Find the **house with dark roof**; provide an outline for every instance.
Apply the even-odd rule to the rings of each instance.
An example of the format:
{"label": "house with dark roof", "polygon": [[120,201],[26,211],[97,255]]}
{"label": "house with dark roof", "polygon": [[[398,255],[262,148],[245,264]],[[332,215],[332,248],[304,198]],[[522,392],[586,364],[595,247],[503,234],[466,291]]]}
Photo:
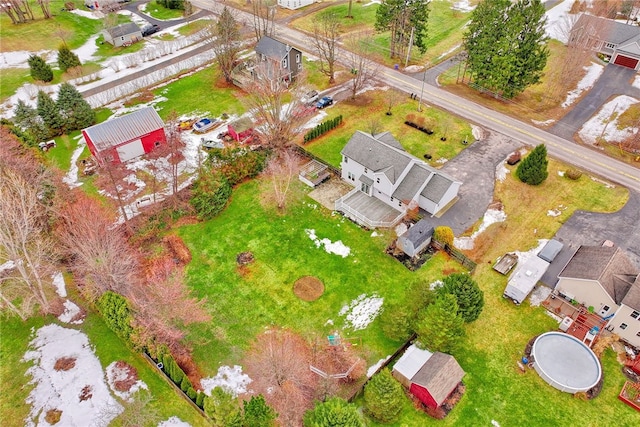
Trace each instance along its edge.
{"label": "house with dark roof", "polygon": [[140,27],[133,22],[129,22],[113,27],[105,29],[102,32],[103,37],[105,42],[112,44],[116,47],[120,47],[124,45],[129,45],[137,42],[143,39],[142,33]]}
{"label": "house with dark roof", "polygon": [[427,407],[435,409],[441,406],[460,384],[465,373],[453,356],[438,352],[434,353],[420,349],[413,344],[407,348],[405,352],[395,364],[392,371],[392,375]]}
{"label": "house with dark roof", "polygon": [[412,258],[416,256],[429,245],[434,232],[434,228],[427,218],[423,218],[412,226],[404,233],[398,236],[396,244],[398,248],[402,250],[407,255]]}
{"label": "house with dark roof", "polygon": [[608,320],[607,329],[617,334],[624,340],[635,347],[640,348],[640,271],[629,259],[620,248],[605,246],[580,246],[569,262],[558,276],[559,281],[556,286],[556,292],[565,298],[577,301],[587,307],[593,307],[595,313]]}
{"label": "house with dark roof", "polygon": [[587,49],[593,50],[608,57],[610,63],[638,70],[640,69],[640,27],[636,25],[631,25],[605,18],[582,13],[572,28],[568,41],[568,45],[577,45]]}
{"label": "house with dark roof", "polygon": [[294,47],[268,36],[263,36],[259,41],[255,47],[256,57],[256,65],[263,68],[263,72],[266,72],[270,76],[279,74],[284,79],[289,81],[294,79],[303,69],[302,58],[302,52]]}
{"label": "house with dark roof", "polygon": [[431,215],[437,215],[446,207],[456,200],[461,183],[405,151],[400,143],[388,132],[373,135],[360,131],[356,131],[341,152],[342,156],[341,166],[343,179],[356,188],[336,201],[336,209],[360,224],[371,227],[391,227],[398,223],[409,209],[419,208]]}
{"label": "house with dark roof", "polygon": [[100,165],[106,162],[121,163],[150,152],[155,148],[167,142],[164,127],[164,123],[153,107],[147,107],[126,115],[109,120],[82,130],[84,138],[92,154]]}

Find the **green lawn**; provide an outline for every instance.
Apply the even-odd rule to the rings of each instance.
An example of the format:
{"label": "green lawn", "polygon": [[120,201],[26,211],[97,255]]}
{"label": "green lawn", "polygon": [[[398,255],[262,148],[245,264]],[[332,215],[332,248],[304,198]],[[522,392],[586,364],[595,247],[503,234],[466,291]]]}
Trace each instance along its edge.
{"label": "green lawn", "polygon": [[[359,96],[370,100],[369,104],[362,106],[357,106],[349,101],[339,102],[326,110],[329,119],[338,115],[343,115],[343,125],[306,145],[306,149],[334,166],[339,167],[341,159],[340,152],[357,129],[368,133],[371,121],[377,121],[378,132],[389,131],[400,141],[408,152],[417,157],[423,159],[424,154],[430,154],[433,158],[428,162],[436,168],[442,165],[436,161],[441,158],[451,159],[466,147],[461,143],[466,137],[468,141],[473,141],[470,125],[462,120],[443,111],[433,108],[426,108],[423,103],[421,113],[416,112],[418,102],[403,98],[400,104],[393,107],[391,116],[386,115],[388,105],[385,100],[389,95],[384,91],[366,92]],[[428,135],[404,124],[407,114],[413,114],[417,117],[431,118],[437,123],[433,135]],[[439,140],[445,133],[447,137],[446,141]]]}
{"label": "green lawn", "polygon": [[154,0],[148,3],[147,2],[144,12],[148,14],[154,18],[160,20],[166,20],[182,18],[185,11],[177,9],[168,9]]}
{"label": "green lawn", "polygon": [[[443,270],[462,270],[460,266],[442,256],[433,257],[419,272],[411,272],[383,251],[391,238],[388,232],[383,233],[384,237],[372,237],[371,232],[362,229],[340,216],[332,214],[304,195],[309,190],[297,181],[286,214],[280,214],[270,207],[263,206],[264,194],[270,190],[270,183],[254,180],[234,189],[231,204],[217,218],[204,223],[181,227],[178,232],[192,252],[193,259],[188,268],[188,282],[200,297],[206,297],[214,319],[211,324],[191,328],[191,339],[198,343],[194,348],[196,361],[206,374],[215,373],[220,363],[238,363],[251,339],[268,325],[279,325],[293,328],[307,337],[322,336],[343,328],[344,319],[338,315],[340,309],[361,294],[372,295],[376,293],[388,302],[401,300],[407,285],[417,280],[431,281],[441,277]],[[395,351],[398,343],[385,338],[377,320],[362,331],[345,330],[343,334],[361,338],[369,364]],[[317,276],[324,283],[325,291],[321,298],[313,302],[300,301],[292,292],[294,281],[305,275]],[[351,249],[350,255],[345,258],[316,247],[306,233],[305,229],[314,229],[319,239],[327,238],[334,242],[340,240]],[[236,265],[236,254],[252,251],[256,260],[246,271],[239,271]]]}
{"label": "green lawn", "polygon": [[314,25],[320,15],[334,14],[340,18],[342,35],[355,32],[373,30],[373,25],[375,22],[376,13],[378,6],[376,3],[366,7],[363,3],[352,2],[352,14],[353,18],[347,18],[348,4],[344,4],[328,7],[316,13],[310,14],[295,20],[289,25],[312,33]]}
{"label": "green lawn", "polygon": [[180,35],[187,36],[194,34],[208,26],[212,21],[202,19],[198,19],[198,20],[190,22],[178,28],[177,31]]}
{"label": "green lawn", "polygon": [[26,82],[33,82],[28,68],[5,68],[0,70],[0,81],[2,82],[0,85],[0,101],[3,101],[14,95],[18,88],[19,88]]}
{"label": "green lawn", "polygon": [[[51,323],[57,323],[66,328],[81,329],[88,337],[104,370],[113,361],[122,360],[136,368],[139,376],[147,385],[154,398],[154,404],[162,420],[176,416],[194,426],[202,426],[207,425],[202,417],[183,399],[176,394],[172,387],[138,354],[130,350],[104,323],[101,317],[90,310],[83,324],[79,325],[63,324],[53,317],[44,317],[36,316],[23,323],[17,318],[2,318],[0,325],[0,380],[3,392],[0,401],[0,410],[3,420],[3,426],[21,426],[30,409],[24,401],[32,387],[24,387],[29,377],[25,374],[30,365],[21,361],[28,348],[28,344],[31,339],[31,331]],[[80,301],[69,286],[67,286],[75,302]]]}
{"label": "green lawn", "polygon": [[220,74],[216,67],[208,67],[203,70],[179,79],[166,86],[153,91],[155,95],[164,97],[168,100],[157,103],[158,112],[164,120],[173,109],[180,115],[186,114],[188,115],[207,114],[218,116],[223,113],[234,114],[242,114],[245,110],[238,97],[238,90],[235,86],[221,87],[216,86],[220,79]]}

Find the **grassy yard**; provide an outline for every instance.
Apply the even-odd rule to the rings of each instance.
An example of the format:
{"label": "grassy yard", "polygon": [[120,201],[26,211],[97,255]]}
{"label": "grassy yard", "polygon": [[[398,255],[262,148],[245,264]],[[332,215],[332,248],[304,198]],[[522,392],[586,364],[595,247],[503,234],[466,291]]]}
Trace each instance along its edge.
{"label": "grassy yard", "polygon": [[[139,354],[131,351],[104,323],[99,315],[86,308],[90,312],[82,325],[60,324],[64,327],[82,330],[88,337],[104,370],[113,361],[122,360],[136,368],[139,376],[147,385],[154,397],[154,405],[163,421],[172,416],[176,416],[194,426],[206,426],[203,418],[182,399],[174,391]],[[20,362],[28,348],[28,344],[31,339],[31,331],[51,323],[61,323],[55,318],[50,316],[45,318],[37,316],[23,322],[16,318],[2,318],[0,325],[1,338],[0,343],[0,379],[3,391],[0,407],[4,426],[21,426],[31,407],[24,402],[31,387],[24,387],[27,380],[26,372],[30,364]],[[77,296],[71,295],[75,302],[81,301]],[[67,289],[74,293],[68,285]]]}
{"label": "grassy yard", "polygon": [[198,19],[200,20],[193,21],[178,28],[177,31],[180,35],[187,36],[194,34],[208,26],[213,21],[202,19]]}
{"label": "grassy yard", "polygon": [[177,9],[169,9],[154,0],[148,3],[147,2],[144,12],[148,14],[154,18],[160,20],[168,20],[182,18],[184,15],[184,11]]}
{"label": "grassy yard", "polygon": [[[465,146],[461,143],[466,137],[468,141],[473,141],[470,127],[468,123],[441,110],[423,107],[421,113],[417,113],[417,102],[403,99],[400,104],[393,107],[391,116],[386,115],[388,108],[387,98],[389,93],[382,91],[374,91],[359,95],[356,106],[352,101],[337,102],[333,107],[326,110],[329,119],[338,115],[343,115],[343,125],[306,145],[306,149],[334,166],[339,167],[341,159],[340,152],[357,129],[369,133],[373,121],[377,127],[377,132],[390,131],[403,145],[408,152],[417,157],[423,159],[424,154],[431,154],[432,158],[429,162],[435,167],[441,166],[437,159],[453,159]],[[434,134],[428,135],[404,124],[407,114],[413,114],[417,117],[431,118],[437,123],[434,130]],[[441,141],[440,137],[446,134],[447,141]]]}
{"label": "grassy yard", "polygon": [[7,68],[5,69],[0,69],[0,80],[3,84],[0,84],[0,100],[2,102],[12,96],[24,83],[29,81],[34,82],[31,78],[29,68]]}
{"label": "grassy yard", "polygon": [[[296,180],[286,214],[279,213],[264,201],[270,189],[270,182],[255,180],[237,187],[226,210],[212,221],[182,227],[177,231],[191,250],[193,259],[188,268],[188,284],[202,297],[207,297],[214,321],[191,329],[197,363],[209,375],[215,373],[219,364],[238,363],[251,339],[266,326],[275,325],[290,327],[308,337],[324,337],[332,331],[343,329],[344,319],[338,315],[341,308],[362,294],[382,296],[386,303],[400,300],[409,284],[418,280],[432,281],[443,276],[443,271],[459,271],[463,267],[441,255],[434,257],[417,272],[411,272],[383,251],[392,238],[388,232],[376,237],[340,216],[334,215],[306,196],[308,189]],[[364,330],[344,329],[342,333],[362,340],[362,351],[370,364],[393,352],[398,344],[383,336],[377,319]],[[325,291],[321,298],[313,302],[303,302],[292,293],[294,281],[305,275],[317,276],[324,283]],[[314,229],[319,239],[327,238],[334,242],[340,240],[352,250],[346,258],[319,249],[306,233],[306,229]],[[256,261],[245,269],[238,269],[235,255],[246,251],[252,251]]]}

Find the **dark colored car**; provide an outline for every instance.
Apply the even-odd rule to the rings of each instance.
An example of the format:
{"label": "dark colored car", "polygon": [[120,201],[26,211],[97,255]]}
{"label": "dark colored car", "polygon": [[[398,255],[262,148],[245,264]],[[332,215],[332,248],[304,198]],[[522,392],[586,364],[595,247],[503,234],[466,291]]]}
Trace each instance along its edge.
{"label": "dark colored car", "polygon": [[154,24],[152,25],[148,25],[143,28],[142,28],[141,32],[143,37],[145,37],[153,34],[161,30],[161,29],[158,24]]}
{"label": "dark colored car", "polygon": [[316,108],[321,109],[322,109],[333,104],[333,100],[331,97],[327,96],[326,96],[322,98],[316,103]]}

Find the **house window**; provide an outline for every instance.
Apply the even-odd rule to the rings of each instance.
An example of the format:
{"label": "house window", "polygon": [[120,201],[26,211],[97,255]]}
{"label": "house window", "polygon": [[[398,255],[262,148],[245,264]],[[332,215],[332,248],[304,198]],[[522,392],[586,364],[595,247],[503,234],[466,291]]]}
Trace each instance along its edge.
{"label": "house window", "polygon": [[626,323],[622,323],[620,326],[620,329],[624,330],[625,329],[626,329],[628,325]]}
{"label": "house window", "polygon": [[638,311],[634,311],[631,313],[631,317],[635,319],[639,319],[638,318],[640,315],[640,313]]}
{"label": "house window", "polygon": [[636,336],[640,337],[640,332],[639,332],[635,334],[637,335]]}
{"label": "house window", "polygon": [[354,175],[352,172],[348,172],[348,179],[349,179],[353,181],[355,180],[355,176]]}
{"label": "house window", "polygon": [[401,207],[402,207],[402,202],[400,201],[398,201],[398,206]]}
{"label": "house window", "polygon": [[365,175],[367,172],[368,174],[368,170],[366,167],[364,170]]}
{"label": "house window", "polygon": [[301,56],[300,54],[296,54],[296,63],[298,63],[298,65],[301,61]]}
{"label": "house window", "polygon": [[286,58],[282,60],[282,64],[283,68],[287,68],[287,60]]}
{"label": "house window", "polygon": [[376,178],[376,183],[380,183],[380,178],[378,178],[380,177]]}
{"label": "house window", "polygon": [[391,199],[392,203],[394,201],[394,197],[391,197],[390,201]]}
{"label": "house window", "polygon": [[613,49],[617,46],[613,43],[605,43],[605,47],[611,49]]}
{"label": "house window", "polygon": [[161,145],[160,141],[155,141],[154,145],[156,148],[160,146]]}
{"label": "house window", "polygon": [[604,313],[609,311],[610,307],[606,305],[604,305],[602,309],[603,314]]}
{"label": "house window", "polygon": [[348,163],[348,158],[345,156],[343,159],[344,164],[345,163]]}
{"label": "house window", "polygon": [[367,194],[369,194],[370,187],[369,185],[365,183],[361,183],[361,191]]}

